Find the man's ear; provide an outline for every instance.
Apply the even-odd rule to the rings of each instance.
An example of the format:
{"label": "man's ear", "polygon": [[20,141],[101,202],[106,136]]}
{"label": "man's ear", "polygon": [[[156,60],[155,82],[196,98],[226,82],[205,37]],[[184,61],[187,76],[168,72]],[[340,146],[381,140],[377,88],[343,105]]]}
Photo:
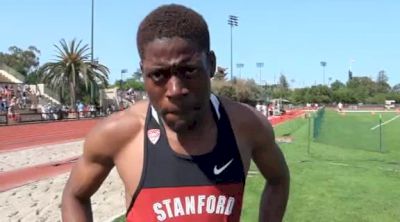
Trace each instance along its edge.
{"label": "man's ear", "polygon": [[141,61],[140,60],[139,65],[142,73],[143,75],[143,62]]}
{"label": "man's ear", "polygon": [[215,53],[211,50],[208,54],[209,70],[209,75],[211,79],[214,76],[216,68],[216,58]]}

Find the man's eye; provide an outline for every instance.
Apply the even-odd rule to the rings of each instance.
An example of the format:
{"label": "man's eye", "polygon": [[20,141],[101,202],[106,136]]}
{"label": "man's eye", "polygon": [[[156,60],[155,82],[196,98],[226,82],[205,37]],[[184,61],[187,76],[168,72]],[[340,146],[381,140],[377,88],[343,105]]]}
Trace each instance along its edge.
{"label": "man's eye", "polygon": [[163,73],[159,72],[155,72],[155,73],[150,74],[150,76],[149,76],[153,81],[158,82],[162,81],[164,78],[165,77]]}
{"label": "man's eye", "polygon": [[197,74],[198,73],[196,68],[186,68],[184,71],[184,76],[187,78],[192,78],[196,76]]}

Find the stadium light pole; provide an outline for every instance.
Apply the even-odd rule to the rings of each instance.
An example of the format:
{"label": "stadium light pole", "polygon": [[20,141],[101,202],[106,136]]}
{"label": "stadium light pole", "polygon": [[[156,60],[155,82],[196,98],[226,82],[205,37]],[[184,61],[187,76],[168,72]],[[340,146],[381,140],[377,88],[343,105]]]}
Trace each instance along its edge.
{"label": "stadium light pole", "polygon": [[242,63],[237,63],[236,66],[239,70],[239,78],[241,78],[241,68],[245,67],[244,66],[244,64]]}
{"label": "stadium light pole", "polygon": [[[94,0],[92,0],[91,3],[91,67],[90,65],[91,69],[94,63]],[[94,86],[92,82],[90,82],[91,100],[92,105],[94,102]]]}
{"label": "stadium light pole", "polygon": [[91,7],[91,61],[93,64],[94,60],[94,0],[90,1],[92,2]]}
{"label": "stadium light pole", "polygon": [[295,78],[294,80],[293,77],[290,81],[292,86],[292,89],[294,89]]}
{"label": "stadium light pole", "polygon": [[231,63],[230,78],[232,81],[233,77],[233,28],[234,26],[238,26],[238,17],[233,15],[229,15],[228,24],[229,24],[231,28],[230,33],[231,49],[230,55]]}
{"label": "stadium light pole", "polygon": [[257,62],[256,65],[258,69],[259,67],[259,78],[260,86],[262,84],[261,79],[261,70],[264,66],[264,63],[260,62]]}
{"label": "stadium light pole", "polygon": [[122,90],[123,76],[123,74],[128,72],[128,70],[126,69],[122,69],[121,72],[120,87],[121,92]]}
{"label": "stadium light pole", "polygon": [[325,86],[325,68],[327,64],[327,62],[323,61],[321,61],[320,64],[323,68],[323,83]]}
{"label": "stadium light pole", "polygon": [[349,66],[349,71],[352,71],[352,66],[355,61],[354,59],[350,59]]}

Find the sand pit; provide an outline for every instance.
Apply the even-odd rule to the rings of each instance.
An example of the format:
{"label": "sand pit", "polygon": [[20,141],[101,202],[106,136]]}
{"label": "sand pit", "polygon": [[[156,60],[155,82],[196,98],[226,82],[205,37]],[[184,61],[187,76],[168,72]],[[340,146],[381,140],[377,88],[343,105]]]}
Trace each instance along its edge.
{"label": "sand pit", "polygon": [[76,156],[82,155],[83,140],[71,142],[66,143],[46,145],[41,147],[36,147],[28,149],[24,149],[12,152],[0,153],[0,172],[7,171],[29,166],[58,161]]}
{"label": "sand pit", "polygon": [[[24,221],[28,222],[37,221],[48,221],[50,222],[61,221],[61,214],[60,209],[62,192],[69,174],[64,174],[48,179],[32,183],[0,193],[0,215],[1,221],[11,221],[9,222]],[[2,172],[28,166],[65,159],[73,156],[80,155],[82,151],[82,141],[77,142],[46,146],[44,147],[1,154],[0,156]],[[124,187],[115,169],[114,168],[101,187],[92,198],[92,205],[94,221],[110,221],[117,216],[125,213],[126,208],[125,206]]]}

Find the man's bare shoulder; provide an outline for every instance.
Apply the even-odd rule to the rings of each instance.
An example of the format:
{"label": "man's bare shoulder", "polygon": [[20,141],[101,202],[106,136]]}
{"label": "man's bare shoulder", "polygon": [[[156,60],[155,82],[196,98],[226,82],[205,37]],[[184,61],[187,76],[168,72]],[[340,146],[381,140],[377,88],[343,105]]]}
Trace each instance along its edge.
{"label": "man's bare shoulder", "polygon": [[220,97],[220,100],[222,104],[226,110],[231,121],[236,122],[234,123],[239,124],[243,127],[247,126],[251,127],[261,122],[268,122],[266,117],[249,105],[242,103],[234,101],[230,99],[224,97]]}
{"label": "man's bare shoulder", "polygon": [[221,102],[227,112],[232,125],[241,136],[249,139],[255,141],[255,137],[259,137],[263,139],[272,139],[273,135],[273,129],[266,116],[262,115],[262,113],[256,110],[252,107],[246,104],[230,100],[229,98],[220,97]]}
{"label": "man's bare shoulder", "polygon": [[85,142],[85,151],[92,152],[100,154],[108,155],[114,155],[118,150],[122,148],[128,143],[133,140],[137,136],[144,126],[148,107],[148,101],[141,101],[132,106],[125,110],[115,113],[99,122],[91,131],[87,136]]}
{"label": "man's bare shoulder", "polygon": [[145,120],[148,107],[148,101],[141,101],[123,111],[117,112],[106,118],[101,121],[95,128],[94,133],[104,133],[116,136],[118,138],[125,135],[119,135],[122,134],[131,134],[140,129],[143,125]]}

